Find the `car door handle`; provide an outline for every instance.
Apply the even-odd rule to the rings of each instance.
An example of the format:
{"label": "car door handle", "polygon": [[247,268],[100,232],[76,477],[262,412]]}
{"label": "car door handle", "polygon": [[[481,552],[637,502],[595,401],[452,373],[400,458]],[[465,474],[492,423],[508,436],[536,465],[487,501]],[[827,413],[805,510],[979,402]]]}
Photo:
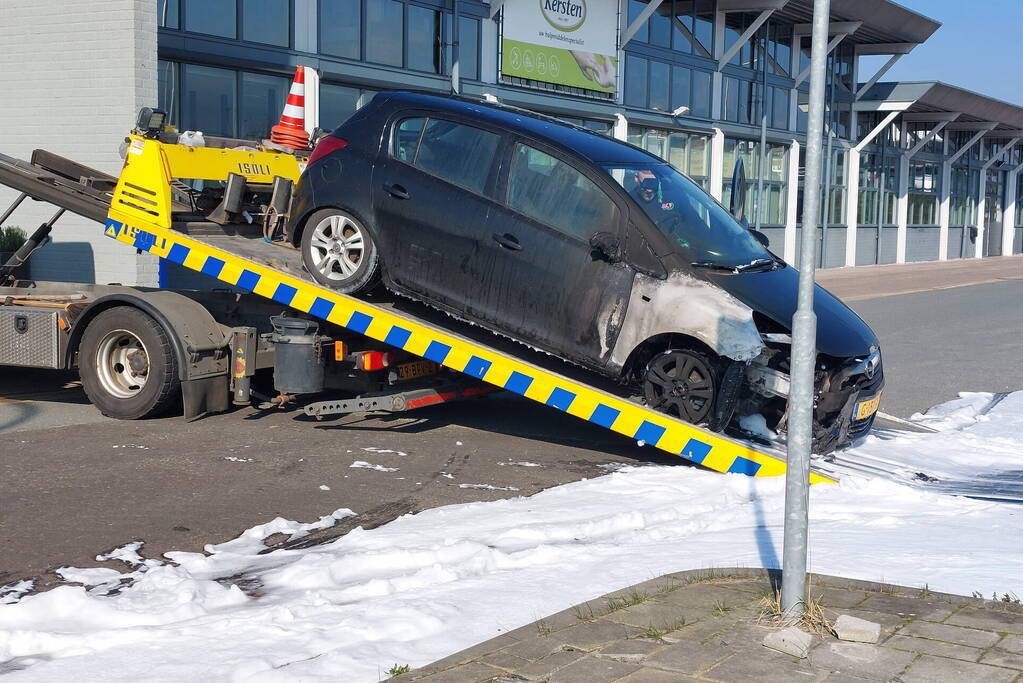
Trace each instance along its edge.
{"label": "car door handle", "polygon": [[506,249],[517,251],[523,248],[515,236],[507,233],[502,234],[498,233],[493,233],[493,240]]}
{"label": "car door handle", "polygon": [[382,188],[391,195],[396,198],[405,200],[410,199],[410,195],[405,188],[398,184],[393,184],[385,183]]}

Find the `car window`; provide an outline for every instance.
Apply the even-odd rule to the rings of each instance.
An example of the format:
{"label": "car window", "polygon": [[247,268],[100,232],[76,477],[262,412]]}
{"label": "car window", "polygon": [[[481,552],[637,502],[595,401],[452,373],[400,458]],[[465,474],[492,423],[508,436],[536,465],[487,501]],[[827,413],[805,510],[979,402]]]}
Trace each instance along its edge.
{"label": "car window", "polygon": [[686,250],[694,262],[708,262],[731,267],[747,264],[758,259],[771,257],[767,250],[716,201],[694,182],[665,162],[645,164],[604,164],[604,170],[620,184],[660,231],[675,245]]}
{"label": "car window", "polygon": [[594,183],[572,166],[532,147],[517,142],[514,148],[508,183],[508,205],[513,209],[570,235],[586,240],[599,231],[617,232],[617,208],[611,199]]}
{"label": "car window", "polygon": [[424,118],[409,118],[401,121],[396,130],[394,145],[394,155],[399,159],[411,163],[414,159],[421,132],[426,119]]}
{"label": "car window", "polygon": [[[412,163],[425,172],[478,193],[482,193],[500,141],[500,135],[469,126],[439,119],[428,119]],[[399,138],[401,134],[401,125],[423,119],[406,119],[399,127]]]}

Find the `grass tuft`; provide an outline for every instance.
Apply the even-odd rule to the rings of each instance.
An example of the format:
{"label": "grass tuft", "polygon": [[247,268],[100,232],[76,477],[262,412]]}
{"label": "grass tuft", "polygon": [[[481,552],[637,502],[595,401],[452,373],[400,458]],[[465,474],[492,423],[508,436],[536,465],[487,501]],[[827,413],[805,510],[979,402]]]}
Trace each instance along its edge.
{"label": "grass tuft", "polygon": [[616,611],[645,602],[652,598],[633,589],[623,595],[612,596],[606,599],[607,613]]}
{"label": "grass tuft", "polygon": [[409,664],[399,665],[396,663],[390,668],[386,672],[389,677],[394,677],[406,673],[408,673],[411,669]]}
{"label": "grass tuft", "polygon": [[640,637],[655,640],[660,640],[664,635],[682,628],[686,625],[686,621],[684,617],[680,617],[675,620],[667,623],[659,627],[649,626],[641,632]]}
{"label": "grass tuft", "polygon": [[[821,594],[815,597],[811,594],[809,598],[804,602],[804,611],[794,624],[803,630],[821,637],[834,633],[831,623],[826,617]],[[780,592],[774,592],[772,596],[763,598],[759,601],[760,613],[756,620],[758,624],[763,624],[777,626],[786,626],[791,625],[791,620],[782,612]]]}

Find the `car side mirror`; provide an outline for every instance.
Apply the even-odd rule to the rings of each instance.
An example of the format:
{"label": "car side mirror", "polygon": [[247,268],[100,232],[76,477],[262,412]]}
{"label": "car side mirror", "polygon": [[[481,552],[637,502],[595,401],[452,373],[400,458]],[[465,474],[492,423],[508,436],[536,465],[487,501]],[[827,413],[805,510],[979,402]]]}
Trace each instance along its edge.
{"label": "car side mirror", "polygon": [[617,263],[622,261],[620,242],[617,236],[609,232],[597,232],[591,236],[589,243],[594,252],[601,258],[610,263]]}
{"label": "car side mirror", "polygon": [[729,206],[729,211],[737,221],[743,220],[745,213],[745,207],[747,191],[747,181],[743,162],[740,157],[736,161],[732,176]]}
{"label": "car side mirror", "polygon": [[759,230],[749,228],[748,230],[752,235],[760,244],[766,248],[768,248],[770,245],[769,237],[764,233]]}

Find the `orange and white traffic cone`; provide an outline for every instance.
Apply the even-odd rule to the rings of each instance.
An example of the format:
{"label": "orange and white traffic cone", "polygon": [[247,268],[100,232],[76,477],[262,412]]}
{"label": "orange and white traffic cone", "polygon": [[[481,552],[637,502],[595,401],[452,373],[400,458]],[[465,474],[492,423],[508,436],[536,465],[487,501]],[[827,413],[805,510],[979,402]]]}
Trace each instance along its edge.
{"label": "orange and white traffic cone", "polygon": [[305,86],[304,67],[298,66],[279,123],[271,129],[270,141],[275,144],[295,150],[305,150],[310,148],[310,140],[305,128]]}

